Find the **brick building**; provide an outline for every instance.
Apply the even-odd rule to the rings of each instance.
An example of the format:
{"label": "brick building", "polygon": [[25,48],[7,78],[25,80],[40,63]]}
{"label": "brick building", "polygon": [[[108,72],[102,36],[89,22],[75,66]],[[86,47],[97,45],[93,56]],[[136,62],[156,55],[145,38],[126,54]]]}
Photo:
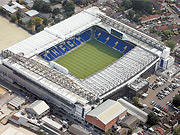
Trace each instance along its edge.
{"label": "brick building", "polygon": [[119,119],[123,119],[125,116],[127,112],[127,109],[120,104],[119,102],[115,101],[109,99],[109,100],[106,101],[90,112],[86,115],[86,121],[91,124],[104,131],[107,132]]}

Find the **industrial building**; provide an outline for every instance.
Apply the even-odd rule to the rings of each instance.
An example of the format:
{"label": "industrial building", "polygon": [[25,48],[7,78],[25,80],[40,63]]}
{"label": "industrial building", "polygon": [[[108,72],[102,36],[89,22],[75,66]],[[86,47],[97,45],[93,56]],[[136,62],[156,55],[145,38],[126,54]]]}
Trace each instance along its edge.
{"label": "industrial building", "polygon": [[[158,69],[165,70],[173,64],[173,58],[169,56],[169,49],[160,42],[153,38],[122,23],[107,16],[96,7],[91,7],[53,26],[49,27],[38,33],[3,50],[2,50],[0,58],[0,75],[12,83],[15,83],[21,86],[26,90],[38,96],[48,103],[51,102],[55,107],[54,109],[65,111],[76,118],[84,120],[86,115],[92,108],[97,106],[99,103],[108,99],[112,96],[122,92],[125,87],[141,76],[147,77]],[[71,46],[65,48],[65,46],[72,45],[77,46],[74,42],[80,43],[79,47],[85,42],[104,34],[107,38],[102,37],[99,41],[103,40],[110,41],[103,44],[109,43],[109,47],[115,49],[124,53],[124,55],[112,64],[88,77],[85,79],[78,79],[69,72],[60,66],[58,68],[54,67],[51,63],[60,57],[62,57],[73,50],[76,49]],[[66,53],[57,56],[58,49]],[[84,34],[87,40],[83,40],[81,39]],[[72,44],[65,44],[70,42]],[[118,42],[116,41],[118,36]]]}
{"label": "industrial building", "polygon": [[133,82],[127,85],[128,89],[127,88],[128,92],[128,96],[131,97],[138,96],[136,97],[140,97],[144,94],[142,93],[146,93],[148,90],[149,84],[148,80],[141,78],[136,79],[134,82]]}
{"label": "industrial building", "polygon": [[86,121],[91,124],[106,132],[109,129],[120,119],[123,119],[125,116],[127,112],[127,109],[120,104],[119,102],[108,99],[108,100],[103,103],[93,110],[86,115]]}
{"label": "industrial building", "polygon": [[121,98],[119,99],[118,100],[118,101],[121,105],[127,109],[127,113],[131,114],[132,115],[137,117],[142,123],[146,123],[147,122],[147,118],[148,114],[140,109],[133,105],[127,101]]}
{"label": "industrial building", "polygon": [[25,110],[33,116],[37,118],[40,118],[45,115],[50,111],[50,108],[44,101],[40,100],[36,100],[36,101],[29,105]]}

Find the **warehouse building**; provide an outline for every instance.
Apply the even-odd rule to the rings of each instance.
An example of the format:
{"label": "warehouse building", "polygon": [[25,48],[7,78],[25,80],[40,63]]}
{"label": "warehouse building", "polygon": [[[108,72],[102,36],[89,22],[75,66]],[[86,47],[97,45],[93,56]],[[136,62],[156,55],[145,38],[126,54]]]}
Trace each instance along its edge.
{"label": "warehouse building", "polygon": [[36,118],[40,118],[45,115],[50,111],[50,108],[44,101],[40,100],[36,100],[36,101],[29,105],[26,109],[26,111],[36,117]]}
{"label": "warehouse building", "polygon": [[123,119],[125,116],[127,112],[127,109],[121,105],[121,104],[116,101],[110,100],[110,99],[106,101],[90,112],[86,115],[86,121],[100,129],[106,132],[109,129],[120,119]]}

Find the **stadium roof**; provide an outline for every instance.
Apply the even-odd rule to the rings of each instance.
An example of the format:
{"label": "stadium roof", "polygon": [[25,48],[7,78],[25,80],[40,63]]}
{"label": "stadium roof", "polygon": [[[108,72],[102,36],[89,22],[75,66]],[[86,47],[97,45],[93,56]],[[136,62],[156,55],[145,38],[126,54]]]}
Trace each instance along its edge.
{"label": "stadium roof", "polygon": [[27,108],[31,108],[32,109],[39,115],[40,115],[44,112],[49,109],[49,107],[44,101],[40,100],[36,100],[36,101],[29,105]]}
{"label": "stadium roof", "polygon": [[92,15],[93,13],[93,12],[97,11],[96,8],[92,8],[91,10],[89,9],[81,12],[61,22],[49,28],[46,28],[45,31],[49,31],[48,32],[53,34],[54,35],[63,38],[61,39],[66,39],[73,36],[74,35],[81,32],[82,31],[101,21],[100,19]]}
{"label": "stadium roof", "polygon": [[130,114],[135,116],[140,120],[145,123],[147,120],[147,115],[149,115],[145,112],[141,110],[135,106],[125,100],[121,98],[119,99],[118,100],[118,101],[121,105],[122,103],[122,107],[123,105],[126,109],[127,107],[127,112],[130,113]]}
{"label": "stadium roof", "polygon": [[49,46],[45,46],[53,42],[58,39],[58,38],[47,32],[43,31],[40,32],[24,40],[17,43],[12,46],[8,47],[7,50],[9,50],[16,54],[23,52],[25,57],[29,57],[35,55],[33,54],[38,54],[36,53],[42,50],[40,49],[45,49],[46,47],[48,48]]}
{"label": "stadium roof", "polygon": [[[28,58],[45,50],[59,43],[65,39],[71,37],[92,26],[100,22],[102,20],[97,17],[95,17],[95,13],[100,13],[100,12],[96,7],[92,7],[73,16],[61,22],[44,30],[30,37],[11,46],[3,51],[8,50],[16,54],[21,53],[21,52],[25,54],[23,55]],[[28,11],[28,12],[32,13],[29,11]]]}
{"label": "stadium roof", "polygon": [[108,99],[108,100],[103,103],[93,110],[87,114],[87,115],[95,117],[101,121],[102,123],[107,124],[115,118],[125,111],[126,111],[126,108],[119,103],[119,102]]}

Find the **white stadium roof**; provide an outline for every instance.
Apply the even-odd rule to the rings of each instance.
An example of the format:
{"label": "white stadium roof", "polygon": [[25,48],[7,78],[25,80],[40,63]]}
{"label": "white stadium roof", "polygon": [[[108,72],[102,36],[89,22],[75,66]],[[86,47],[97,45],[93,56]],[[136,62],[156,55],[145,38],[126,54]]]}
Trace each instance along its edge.
{"label": "white stadium roof", "polygon": [[77,14],[61,22],[44,30],[30,37],[11,46],[3,50],[8,50],[16,54],[23,52],[25,57],[29,58],[30,57],[43,51],[59,43],[65,39],[71,37],[92,26],[100,22],[101,21],[99,18],[95,17],[95,13],[100,13],[100,11],[95,7],[88,9]]}
{"label": "white stadium roof", "polygon": [[18,43],[14,44],[14,45],[9,47],[6,49],[4,50],[9,50],[14,53],[17,54],[23,52],[25,57],[29,57],[34,55],[38,53],[36,51],[45,47],[52,42],[58,39],[58,38],[49,33],[45,31],[41,31],[43,32],[40,32],[26,39],[21,41]]}

